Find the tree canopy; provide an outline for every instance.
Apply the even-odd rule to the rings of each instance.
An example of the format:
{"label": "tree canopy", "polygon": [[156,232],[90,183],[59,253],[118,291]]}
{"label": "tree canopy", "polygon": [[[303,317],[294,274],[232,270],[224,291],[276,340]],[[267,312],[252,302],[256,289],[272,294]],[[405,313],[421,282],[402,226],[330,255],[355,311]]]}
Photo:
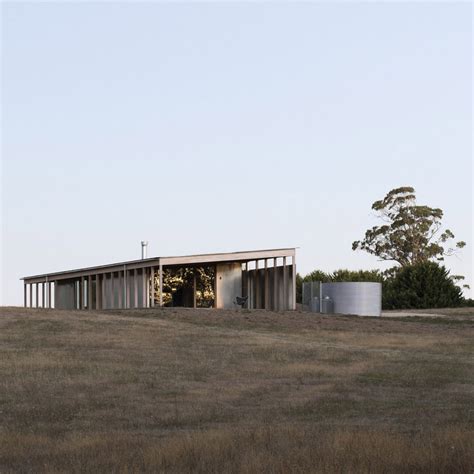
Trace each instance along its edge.
{"label": "tree canopy", "polygon": [[363,250],[378,257],[382,260],[398,262],[402,266],[407,266],[429,261],[435,259],[439,261],[443,260],[445,256],[453,255],[456,251],[466,245],[463,241],[453,242],[454,234],[448,229],[442,230],[442,222],[443,213],[441,209],[417,204],[414,187],[399,187],[388,192],[384,199],[374,202],[372,208],[384,223],[367,230],[363,240],[353,242],[352,250]]}

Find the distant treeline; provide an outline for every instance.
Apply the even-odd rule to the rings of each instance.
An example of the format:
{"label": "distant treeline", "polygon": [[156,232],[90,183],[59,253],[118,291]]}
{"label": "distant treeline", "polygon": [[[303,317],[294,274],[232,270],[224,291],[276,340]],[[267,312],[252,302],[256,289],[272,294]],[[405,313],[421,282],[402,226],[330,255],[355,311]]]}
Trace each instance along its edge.
{"label": "distant treeline", "polygon": [[378,270],[359,270],[355,271],[344,269],[340,269],[330,273],[319,270],[315,270],[305,276],[297,275],[297,299],[301,304],[302,298],[302,283],[309,281],[332,282],[382,282],[382,309],[418,309],[465,306],[474,306],[474,301],[463,297],[462,289],[457,284],[461,277],[451,275],[445,267],[434,262],[429,261],[402,267],[395,267],[383,272]]}

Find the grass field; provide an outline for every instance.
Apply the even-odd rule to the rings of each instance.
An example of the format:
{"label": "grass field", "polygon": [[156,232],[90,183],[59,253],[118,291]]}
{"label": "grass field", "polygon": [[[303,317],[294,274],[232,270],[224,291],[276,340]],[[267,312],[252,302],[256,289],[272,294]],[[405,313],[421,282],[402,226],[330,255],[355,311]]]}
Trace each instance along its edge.
{"label": "grass field", "polygon": [[421,472],[438,473],[472,473],[474,469],[474,370],[474,313],[472,309],[440,313],[440,317],[370,318],[313,315],[297,312],[230,311],[177,309],[93,312],[0,308],[0,472],[185,472],[215,473],[360,472],[385,473]]}

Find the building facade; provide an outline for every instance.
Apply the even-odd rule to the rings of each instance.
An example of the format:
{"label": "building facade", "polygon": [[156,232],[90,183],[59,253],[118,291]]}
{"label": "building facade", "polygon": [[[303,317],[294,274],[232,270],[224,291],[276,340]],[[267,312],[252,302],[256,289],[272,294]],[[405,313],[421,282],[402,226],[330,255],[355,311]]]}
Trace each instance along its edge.
{"label": "building facade", "polygon": [[88,310],[147,308],[167,306],[186,307],[208,307],[228,309],[237,307],[236,300],[238,296],[248,300],[244,306],[253,309],[286,310],[296,309],[296,275],[295,248],[166,257],[157,257],[73,270],[24,277],[24,307]]}

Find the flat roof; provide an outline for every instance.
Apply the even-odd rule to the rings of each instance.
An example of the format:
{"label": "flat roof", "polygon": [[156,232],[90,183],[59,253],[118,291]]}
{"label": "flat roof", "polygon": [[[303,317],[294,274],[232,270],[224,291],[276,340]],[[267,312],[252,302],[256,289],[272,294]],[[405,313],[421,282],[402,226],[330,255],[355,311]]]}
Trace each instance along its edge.
{"label": "flat roof", "polygon": [[244,262],[282,257],[294,257],[296,248],[287,248],[256,250],[220,253],[200,254],[183,256],[155,257],[143,259],[120,262],[96,266],[42,274],[22,277],[25,282],[32,283],[73,278],[97,274],[114,272],[156,266],[170,266],[189,265],[212,264],[224,262]]}

